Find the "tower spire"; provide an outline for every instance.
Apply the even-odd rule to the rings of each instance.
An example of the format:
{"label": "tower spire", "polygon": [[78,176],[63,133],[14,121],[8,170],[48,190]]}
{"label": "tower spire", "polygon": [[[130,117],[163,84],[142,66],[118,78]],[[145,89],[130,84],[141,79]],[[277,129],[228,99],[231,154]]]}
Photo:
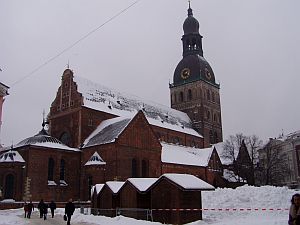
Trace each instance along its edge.
{"label": "tower spire", "polygon": [[189,5],[188,12],[188,16],[193,16],[193,13],[191,7],[191,2],[192,1],[188,0]]}

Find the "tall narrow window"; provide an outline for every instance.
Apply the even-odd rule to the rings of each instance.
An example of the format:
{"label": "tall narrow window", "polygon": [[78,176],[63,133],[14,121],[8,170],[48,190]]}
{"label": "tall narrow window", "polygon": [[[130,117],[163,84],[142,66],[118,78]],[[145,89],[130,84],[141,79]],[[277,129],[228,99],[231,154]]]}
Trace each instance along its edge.
{"label": "tall narrow window", "polygon": [[48,179],[49,181],[53,181],[54,179],[54,162],[53,158],[49,158],[48,163]]}
{"label": "tall narrow window", "polygon": [[92,176],[89,176],[88,179],[88,184],[89,196],[89,200],[91,197],[91,189],[93,185],[93,180]]}
{"label": "tall narrow window", "polygon": [[184,97],[183,92],[180,92],[180,101],[183,102],[184,101]]}
{"label": "tall narrow window", "polygon": [[137,163],[136,159],[132,159],[132,177],[137,177]]}
{"label": "tall narrow window", "polygon": [[12,199],[15,197],[13,196],[14,190],[14,176],[12,174],[8,174],[10,175],[7,175],[5,179],[5,183],[4,198],[7,199]]}
{"label": "tall narrow window", "polygon": [[148,161],[144,160],[142,160],[142,177],[149,177],[149,168]]}
{"label": "tall narrow window", "polygon": [[213,133],[210,129],[209,133],[209,137],[210,143],[214,143],[214,140]]}
{"label": "tall narrow window", "polygon": [[217,143],[218,143],[219,139],[218,141],[218,135],[216,131],[214,133],[214,142]]}
{"label": "tall narrow window", "polygon": [[210,90],[207,90],[207,99],[210,100]]}
{"label": "tall narrow window", "polygon": [[192,100],[192,92],[190,88],[188,91],[188,100]]}
{"label": "tall narrow window", "polygon": [[65,180],[65,162],[62,158],[61,160],[60,167],[60,180]]}

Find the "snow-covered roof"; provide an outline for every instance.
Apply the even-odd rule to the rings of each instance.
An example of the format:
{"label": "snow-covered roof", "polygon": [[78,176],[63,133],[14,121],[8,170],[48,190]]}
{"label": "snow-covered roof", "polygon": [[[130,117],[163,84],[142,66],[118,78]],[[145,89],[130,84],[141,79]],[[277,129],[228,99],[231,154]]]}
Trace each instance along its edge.
{"label": "snow-covered roof", "polygon": [[85,107],[112,114],[117,116],[128,117],[133,117],[139,110],[143,110],[144,113],[150,124],[161,127],[178,131],[199,137],[203,137],[192,128],[192,123],[190,119],[186,113],[182,112],[160,104],[150,101],[148,101],[136,96],[127,94],[105,87],[101,85],[80,77],[74,75],[74,80],[77,85],[77,91],[82,94],[83,98],[83,104]]}
{"label": "snow-covered roof", "polygon": [[13,147],[16,148],[23,147],[28,145],[35,146],[50,148],[65,150],[72,151],[80,151],[79,149],[75,148],[71,148],[62,143],[62,142],[54,137],[48,135],[48,134],[43,128],[39,133],[31,137],[25,139],[21,141],[16,145]]}
{"label": "snow-covered roof", "polygon": [[141,192],[144,192],[145,191],[151,186],[159,179],[157,178],[130,178],[126,180],[131,183],[135,188]]}
{"label": "snow-covered roof", "polygon": [[96,184],[92,187],[91,192],[91,197],[94,193],[95,190],[97,195],[99,194],[99,193],[103,188],[105,184]]}
{"label": "snow-covered roof", "polygon": [[199,178],[193,175],[189,174],[183,174],[169,173],[165,173],[167,174],[163,174],[159,179],[161,179],[161,177],[165,177],[173,182],[178,185],[185,189],[196,190],[214,190],[215,188],[211,185]]}
{"label": "snow-covered roof", "polygon": [[118,193],[118,192],[124,184],[126,182],[116,181],[110,181],[106,182],[106,184],[111,190],[114,194]]}
{"label": "snow-covered roof", "polygon": [[[213,144],[212,148],[213,147],[215,147],[216,150],[220,158],[221,162],[223,165],[227,165],[232,164],[232,162],[228,157],[224,157],[224,142],[218,142],[220,143]],[[235,155],[237,156],[238,155],[238,151]]]}
{"label": "snow-covered roof", "polygon": [[94,165],[104,165],[107,163],[105,162],[104,161],[96,151],[91,157],[85,164],[85,166]]}
{"label": "snow-covered roof", "polygon": [[89,147],[91,146],[103,144],[110,143],[114,142],[117,137],[118,139],[118,137],[131,121],[131,118],[117,117],[118,118],[109,119],[102,122],[89,136],[84,142],[83,148],[84,147]]}
{"label": "snow-covered roof", "polygon": [[19,162],[24,163],[25,161],[21,155],[16,151],[11,150],[9,151],[4,153],[0,155],[0,163],[15,162]]}
{"label": "snow-covered roof", "polygon": [[196,148],[183,146],[161,142],[162,148],[161,161],[165,163],[169,163],[185,165],[202,166],[204,167],[207,166],[212,153],[213,149],[212,147],[203,149]]}

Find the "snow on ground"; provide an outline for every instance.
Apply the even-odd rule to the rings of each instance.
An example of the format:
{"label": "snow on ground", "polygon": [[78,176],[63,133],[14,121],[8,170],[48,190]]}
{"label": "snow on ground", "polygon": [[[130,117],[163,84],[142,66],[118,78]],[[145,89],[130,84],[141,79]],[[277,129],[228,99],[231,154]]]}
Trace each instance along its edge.
{"label": "snow on ground", "polygon": [[[291,190],[285,187],[276,187],[268,186],[260,187],[244,186],[234,189],[217,189],[214,191],[210,191],[202,192],[202,207],[210,210],[208,210],[203,212],[203,220],[190,223],[189,225],[263,225],[280,225],[287,224],[288,214],[288,210],[284,210],[289,208],[291,196],[297,192],[295,190]],[[158,223],[132,219],[121,216],[114,218],[105,217],[101,216],[85,215],[80,214],[78,209],[77,209],[72,219],[72,224],[92,224],[121,225],[158,225]],[[28,224],[28,220],[23,219],[23,211],[21,208],[16,210],[4,210],[0,211],[0,225],[23,224]],[[61,215],[63,214],[63,209],[56,210],[56,214]],[[229,209],[229,211],[218,211],[221,209]],[[253,210],[257,207],[257,211]],[[233,209],[238,209],[235,211],[231,210]],[[245,209],[244,211],[239,210],[241,209]],[[253,209],[251,211],[246,209]]]}

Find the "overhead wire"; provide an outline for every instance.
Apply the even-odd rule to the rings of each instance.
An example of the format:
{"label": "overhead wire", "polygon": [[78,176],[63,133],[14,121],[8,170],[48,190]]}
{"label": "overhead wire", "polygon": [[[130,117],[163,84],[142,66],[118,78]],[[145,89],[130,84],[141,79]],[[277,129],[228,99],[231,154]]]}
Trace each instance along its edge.
{"label": "overhead wire", "polygon": [[119,16],[124,13],[139,2],[143,0],[136,0],[136,1],[132,3],[128,6],[117,13],[111,17],[103,23],[94,29],[83,36],[79,39],[70,45],[54,56],[50,58],[46,61],[34,69],[29,73],[18,80],[11,85],[11,87],[12,87],[21,82],[27,78],[31,76],[36,72],[60,56],[66,52],[71,49],[79,43],[101,28],[105,25],[113,20]]}

